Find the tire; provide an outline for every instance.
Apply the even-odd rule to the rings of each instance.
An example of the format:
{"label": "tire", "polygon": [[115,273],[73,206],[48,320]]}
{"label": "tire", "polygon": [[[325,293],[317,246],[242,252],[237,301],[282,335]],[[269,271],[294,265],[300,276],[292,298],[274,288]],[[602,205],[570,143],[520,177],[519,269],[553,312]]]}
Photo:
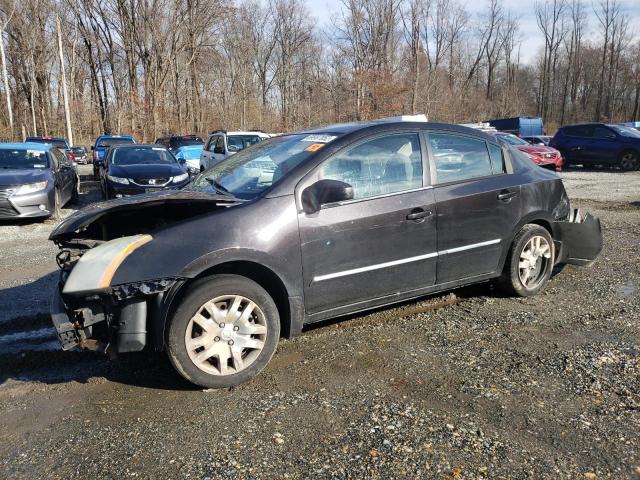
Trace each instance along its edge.
{"label": "tire", "polygon": [[70,200],[71,203],[76,204],[78,203],[79,199],[79,191],[80,183],[78,179],[75,180],[72,193]]}
{"label": "tire", "polygon": [[[550,277],[554,266],[555,254],[553,240],[550,234],[544,227],[533,224],[526,224],[515,237],[510,248],[502,275],[499,282],[503,290],[512,295],[526,297],[535,295],[543,289]],[[536,254],[527,256],[528,251]]]}
{"label": "tire", "polygon": [[62,218],[62,214],[61,210],[62,204],[60,194],[58,190],[56,188],[55,193],[54,204],[53,208],[53,212],[52,216],[57,220],[61,220]]}
{"label": "tire", "polygon": [[563,169],[566,169],[571,167],[571,163],[569,160],[567,152],[564,150],[559,150],[560,153],[563,159]]}
{"label": "tire", "polygon": [[[262,287],[248,278],[236,275],[224,274],[201,279],[193,284],[171,317],[167,331],[166,346],[170,361],[179,374],[192,383],[207,388],[228,388],[247,381],[257,375],[269,362],[276,350],[280,334],[280,317],[274,301]],[[246,317],[245,313],[250,306],[254,304]]]}
{"label": "tire", "polygon": [[618,161],[618,164],[621,170],[626,171],[630,171],[637,170],[640,166],[640,159],[638,153],[633,151],[625,151],[620,154]]}

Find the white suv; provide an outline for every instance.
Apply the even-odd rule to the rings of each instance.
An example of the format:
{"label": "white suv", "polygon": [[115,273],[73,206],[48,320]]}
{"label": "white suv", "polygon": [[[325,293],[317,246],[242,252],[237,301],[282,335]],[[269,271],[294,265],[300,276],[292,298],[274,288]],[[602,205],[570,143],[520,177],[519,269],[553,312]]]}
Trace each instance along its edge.
{"label": "white suv", "polygon": [[221,131],[211,133],[202,151],[200,158],[200,172],[208,169],[225,159],[241,150],[271,137],[269,134],[259,131],[237,131],[233,132]]}

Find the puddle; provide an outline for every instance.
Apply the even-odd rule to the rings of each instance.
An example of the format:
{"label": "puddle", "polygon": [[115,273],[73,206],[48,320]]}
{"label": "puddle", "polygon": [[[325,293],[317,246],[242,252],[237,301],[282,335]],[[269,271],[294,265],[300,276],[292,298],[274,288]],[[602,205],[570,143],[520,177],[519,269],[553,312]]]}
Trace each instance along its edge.
{"label": "puddle", "polygon": [[615,290],[618,294],[623,296],[628,297],[634,296],[637,292],[638,291],[638,287],[634,284],[630,282],[628,282],[628,283],[616,286]]}

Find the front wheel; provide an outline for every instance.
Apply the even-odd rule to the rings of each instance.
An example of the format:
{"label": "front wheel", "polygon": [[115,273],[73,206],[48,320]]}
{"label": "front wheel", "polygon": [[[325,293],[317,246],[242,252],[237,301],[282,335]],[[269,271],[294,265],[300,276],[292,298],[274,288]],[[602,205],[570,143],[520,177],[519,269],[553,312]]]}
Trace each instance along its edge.
{"label": "front wheel", "polygon": [[541,290],[550,278],[554,263],[554,247],[553,240],[550,234],[544,227],[533,224],[526,224],[514,238],[500,281],[501,285],[508,293],[523,297],[535,295]]}
{"label": "front wheel", "polygon": [[242,276],[224,274],[199,280],[188,290],[184,299],[174,313],[169,325],[166,342],[169,359],[178,372],[191,383],[207,388],[226,388],[240,384],[256,376],[268,363],[276,350],[280,334],[280,318],[274,301],[260,285]]}

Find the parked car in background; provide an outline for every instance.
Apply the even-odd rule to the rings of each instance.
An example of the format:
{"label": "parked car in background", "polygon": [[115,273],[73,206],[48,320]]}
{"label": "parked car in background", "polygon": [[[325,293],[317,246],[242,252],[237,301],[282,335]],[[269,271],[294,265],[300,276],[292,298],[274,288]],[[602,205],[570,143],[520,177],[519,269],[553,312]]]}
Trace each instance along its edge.
{"label": "parked car in background", "polygon": [[111,146],[120,145],[135,144],[136,142],[133,136],[107,135],[102,135],[97,137],[95,143],[91,148],[93,152],[93,170],[94,178],[99,179],[99,172],[106,152]]}
{"label": "parked car in background", "polygon": [[177,152],[180,147],[194,145],[204,145],[204,142],[202,138],[196,135],[172,135],[163,137],[156,139],[155,143],[162,145],[168,149],[173,153]]}
{"label": "parked car in background", "polygon": [[180,188],[186,185],[189,181],[189,176],[186,170],[166,148],[156,145],[133,144],[135,145],[117,145],[110,147],[107,153],[101,175],[101,185],[104,198],[109,199],[165,190]]}
{"label": "parked car in background", "polygon": [[209,137],[202,151],[200,159],[200,167],[201,171],[208,169],[232,155],[250,146],[270,138],[270,135],[260,131],[241,131],[229,132],[222,130],[221,131],[213,132]]}
{"label": "parked car in background", "polygon": [[180,162],[184,162],[184,165],[190,175],[195,175],[200,173],[200,158],[203,148],[203,144],[198,145],[192,145],[179,147],[176,151],[175,154],[176,159]]}
{"label": "parked car in background", "polygon": [[493,135],[503,144],[507,144],[512,146],[526,155],[532,161],[542,167],[551,169],[557,171],[561,171],[563,167],[564,161],[560,152],[554,148],[542,145],[534,145],[529,143],[523,139],[512,134],[501,132],[497,132]]}
{"label": "parked car in background", "polygon": [[59,263],[62,270],[51,307],[53,322],[65,351],[79,345],[106,349],[112,354],[141,350],[146,347],[166,351],[176,370],[191,382],[209,388],[231,387],[252,378],[266,366],[276,349],[281,333],[288,337],[300,334],[304,325],[495,278],[506,291],[519,296],[532,296],[543,290],[556,263],[591,264],[603,247],[599,219],[571,209],[560,176],[534,165],[516,149],[500,144],[495,137],[470,128],[423,122],[383,121],[337,125],[272,138],[242,151],[206,171],[184,189],[90,206],[63,221],[49,236],[68,255]]}
{"label": "parked car in background", "polygon": [[528,136],[522,137],[522,139],[533,145],[541,145],[548,146],[550,141],[552,137],[547,135],[540,135],[536,136]]}
{"label": "parked car in background", "polygon": [[521,137],[543,135],[545,134],[543,123],[541,118],[537,117],[514,117],[512,118],[496,119],[484,121],[500,131],[511,133]]}
{"label": "parked car in background", "polygon": [[59,149],[52,144],[32,143],[0,143],[0,218],[21,218],[48,217],[54,215],[59,215],[59,209],[70,201],[75,201],[78,197],[79,180],[76,171],[68,157]]}
{"label": "parked car in background", "polygon": [[87,151],[86,147],[81,147],[77,146],[71,148],[72,152],[73,152],[75,157],[75,161],[79,164],[87,164],[91,162],[91,158]]}
{"label": "parked car in background", "polygon": [[59,149],[68,157],[70,161],[75,162],[75,155],[70,146],[68,142],[65,138],[57,137],[35,136],[25,138],[25,142],[33,143],[37,143],[50,144]]}
{"label": "parked car in background", "polygon": [[631,122],[626,122],[618,124],[616,125],[619,125],[633,128],[637,130],[640,130],[640,121],[633,121]]}
{"label": "parked car in background", "polygon": [[639,169],[640,165],[640,131],[630,127],[610,124],[596,123],[587,123],[564,126],[559,129],[551,140],[550,145],[562,152],[566,164],[599,165],[614,165],[626,171]]}

